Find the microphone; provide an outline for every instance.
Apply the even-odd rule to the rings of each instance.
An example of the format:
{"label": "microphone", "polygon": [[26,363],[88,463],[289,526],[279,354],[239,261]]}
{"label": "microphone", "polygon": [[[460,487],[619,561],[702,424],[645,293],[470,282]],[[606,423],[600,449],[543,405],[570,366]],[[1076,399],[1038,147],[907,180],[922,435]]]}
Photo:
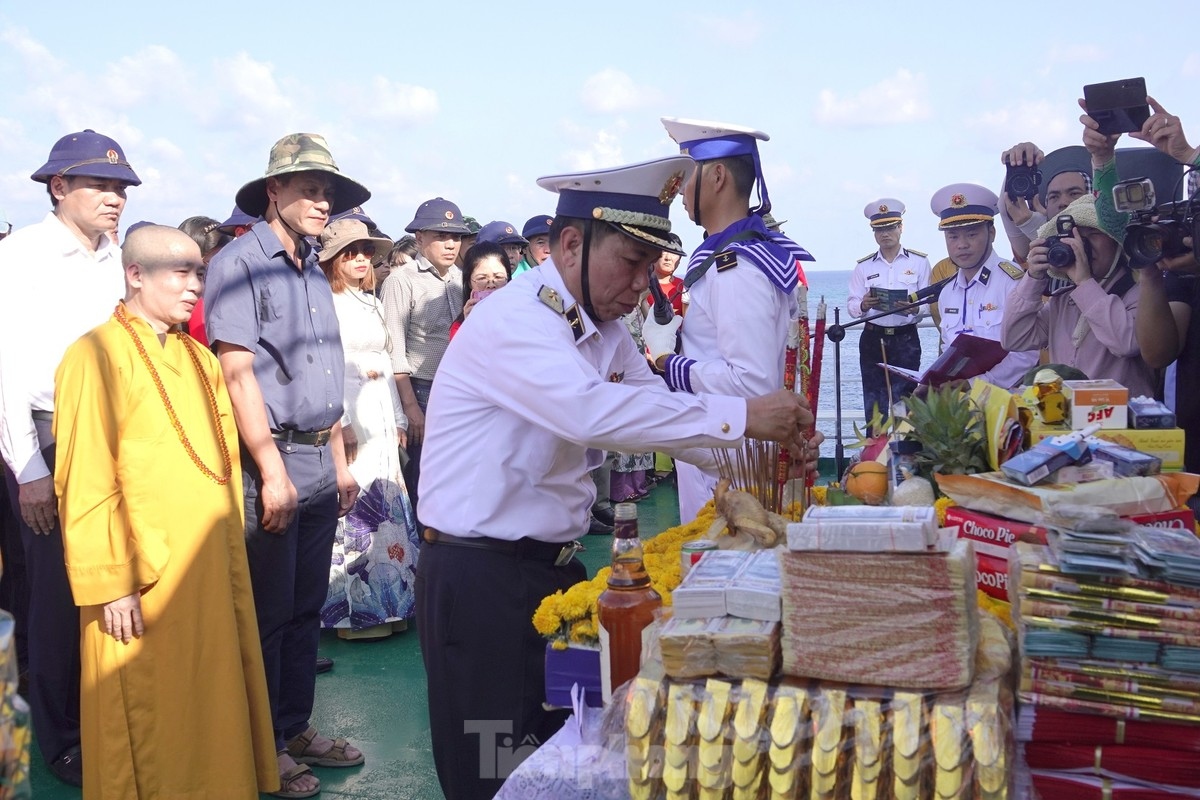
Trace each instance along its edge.
{"label": "microphone", "polygon": [[930,285],[908,294],[908,303],[920,303],[935,299],[939,294],[943,287],[955,279],[957,275],[957,271],[948,277]]}

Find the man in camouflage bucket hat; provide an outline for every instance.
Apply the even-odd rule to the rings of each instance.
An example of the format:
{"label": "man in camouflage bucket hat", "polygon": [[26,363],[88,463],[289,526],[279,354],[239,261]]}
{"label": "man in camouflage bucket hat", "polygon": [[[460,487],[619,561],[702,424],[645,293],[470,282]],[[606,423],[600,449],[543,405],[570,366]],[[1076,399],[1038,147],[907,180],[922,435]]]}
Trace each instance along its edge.
{"label": "man in camouflage bucket hat", "polygon": [[309,723],[313,705],[320,610],[327,593],[328,574],[337,520],[351,509],[359,490],[349,471],[342,436],[344,358],[332,293],[307,237],[318,237],[331,215],[360,205],[370,197],[369,190],[340,173],[322,136],[294,133],[279,140],[272,149],[266,174],[246,184],[237,194],[237,205],[249,215],[264,215],[246,234],[224,248],[209,266],[206,292],[208,337],[217,354],[229,390],[241,443],[246,541],[284,797],[308,797],[321,787],[307,765],[338,767],[362,764],[363,754],[344,740],[322,737]]}

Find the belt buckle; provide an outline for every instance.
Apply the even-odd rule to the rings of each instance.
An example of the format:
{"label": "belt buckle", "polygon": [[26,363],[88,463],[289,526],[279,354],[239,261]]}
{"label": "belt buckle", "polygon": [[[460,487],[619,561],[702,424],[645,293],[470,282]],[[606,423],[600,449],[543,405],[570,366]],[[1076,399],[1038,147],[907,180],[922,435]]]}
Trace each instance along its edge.
{"label": "belt buckle", "polygon": [[896,328],[894,327],[885,327],[884,330],[885,335],[891,336],[895,334]]}
{"label": "belt buckle", "polygon": [[578,541],[572,541],[562,547],[554,562],[554,567],[562,567],[567,565],[583,547]]}

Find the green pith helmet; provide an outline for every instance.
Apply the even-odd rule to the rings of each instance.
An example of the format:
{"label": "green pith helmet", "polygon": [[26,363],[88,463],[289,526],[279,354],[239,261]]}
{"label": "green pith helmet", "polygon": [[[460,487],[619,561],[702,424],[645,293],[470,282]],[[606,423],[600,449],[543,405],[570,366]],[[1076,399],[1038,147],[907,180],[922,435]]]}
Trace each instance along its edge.
{"label": "green pith helmet", "polygon": [[266,188],[267,179],[293,173],[313,171],[327,173],[333,183],[334,197],[330,210],[331,215],[340,213],[365,203],[371,196],[370,191],[357,182],[341,174],[322,135],[308,133],[295,133],[283,137],[271,148],[267,170],[263,176],[244,185],[236,195],[236,205],[251,216],[262,216],[267,209],[268,199]]}

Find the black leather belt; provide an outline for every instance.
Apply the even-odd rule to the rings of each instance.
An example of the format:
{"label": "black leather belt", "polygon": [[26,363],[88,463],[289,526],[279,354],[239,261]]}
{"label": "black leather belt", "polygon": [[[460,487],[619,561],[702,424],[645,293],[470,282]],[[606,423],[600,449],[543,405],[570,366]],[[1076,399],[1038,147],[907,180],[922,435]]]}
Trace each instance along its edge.
{"label": "black leather belt", "polygon": [[525,538],[514,540],[503,540],[487,537],[460,537],[444,533],[431,528],[425,528],[422,537],[424,543],[430,545],[445,545],[481,549],[513,557],[552,562],[556,566],[566,566],[583,547],[575,540],[564,545]]}
{"label": "black leather belt", "polygon": [[31,418],[36,421],[51,422],[53,419],[53,412],[49,411],[35,409],[31,411]]}
{"label": "black leather belt", "polygon": [[882,326],[871,322],[866,323],[868,328],[877,331],[886,336],[891,336],[908,331],[916,327],[916,323],[900,326]]}
{"label": "black leather belt", "polygon": [[289,443],[320,446],[326,444],[330,439],[332,428],[328,428],[319,431],[307,432],[290,429],[284,430],[272,430],[271,435],[275,440]]}

